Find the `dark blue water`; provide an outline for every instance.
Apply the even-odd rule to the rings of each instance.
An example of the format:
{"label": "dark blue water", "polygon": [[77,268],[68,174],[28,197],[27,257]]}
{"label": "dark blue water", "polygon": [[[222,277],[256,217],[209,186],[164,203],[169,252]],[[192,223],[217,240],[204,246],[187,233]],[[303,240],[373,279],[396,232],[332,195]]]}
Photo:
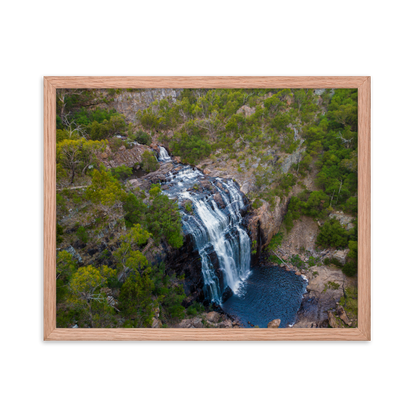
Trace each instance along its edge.
{"label": "dark blue water", "polygon": [[301,303],[308,282],[293,272],[287,272],[279,267],[258,267],[252,269],[252,272],[248,279],[244,282],[238,294],[235,294],[222,305],[224,311],[238,318],[244,326],[249,328],[256,325],[262,328],[266,328],[269,322],[275,319],[281,319],[280,328],[284,328],[294,324],[296,320],[296,315]]}

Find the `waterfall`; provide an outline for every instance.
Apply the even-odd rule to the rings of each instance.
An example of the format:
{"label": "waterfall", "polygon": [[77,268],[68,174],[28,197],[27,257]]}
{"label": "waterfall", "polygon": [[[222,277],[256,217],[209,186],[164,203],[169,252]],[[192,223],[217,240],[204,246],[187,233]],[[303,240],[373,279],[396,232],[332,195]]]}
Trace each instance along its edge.
{"label": "waterfall", "polygon": [[[188,204],[188,209],[181,209],[184,232],[191,235],[201,258],[201,262],[205,295],[211,301],[221,304],[224,293],[228,286],[233,293],[237,293],[241,284],[250,274],[250,239],[242,225],[242,217],[240,212],[245,206],[241,193],[234,181],[206,177],[198,170],[188,166],[176,172],[169,172],[167,179],[170,188],[165,191],[169,196],[178,198],[180,205]],[[209,180],[211,191],[200,191],[201,179]],[[192,213],[188,211],[190,203],[192,207]]]}
{"label": "waterfall", "polygon": [[159,146],[159,161],[165,162],[170,161],[171,161],[171,158],[165,148],[161,146]]}

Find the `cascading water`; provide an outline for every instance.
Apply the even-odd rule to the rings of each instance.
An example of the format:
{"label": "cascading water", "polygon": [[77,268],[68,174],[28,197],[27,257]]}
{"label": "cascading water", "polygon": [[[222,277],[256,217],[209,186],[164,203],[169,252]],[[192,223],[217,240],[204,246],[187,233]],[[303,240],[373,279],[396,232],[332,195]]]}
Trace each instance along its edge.
{"label": "cascading water", "polygon": [[[250,269],[251,246],[249,237],[242,224],[241,211],[245,209],[245,198],[234,181],[206,176],[198,169],[172,162],[166,150],[161,146],[159,153],[159,161],[165,164],[166,177],[162,182],[162,189],[170,198],[178,200],[181,212],[184,233],[192,236],[195,248],[199,253],[204,284],[205,298],[221,305],[222,310],[238,319],[243,327],[266,327],[270,321],[277,318],[281,319],[281,327],[291,326],[296,322],[296,318],[308,281],[302,276],[298,276],[293,272],[288,272],[278,267],[257,267]],[[232,291],[236,296],[230,297]]]}
{"label": "cascading water", "polygon": [[[196,248],[200,254],[205,294],[209,300],[221,304],[226,290],[230,288],[233,293],[237,293],[241,284],[250,274],[250,239],[242,225],[242,217],[240,212],[245,206],[241,192],[233,181],[216,178],[205,177],[198,169],[194,169],[188,166],[181,166],[177,172],[169,172],[166,180],[168,187],[164,192],[170,197],[177,198],[180,205],[186,204],[187,208],[181,210],[184,232],[192,235]],[[209,184],[210,190],[201,192],[201,180]]]}
{"label": "cascading water", "polygon": [[160,146],[159,147],[159,161],[165,162],[170,161],[171,161],[171,159],[168,153],[164,147]]}

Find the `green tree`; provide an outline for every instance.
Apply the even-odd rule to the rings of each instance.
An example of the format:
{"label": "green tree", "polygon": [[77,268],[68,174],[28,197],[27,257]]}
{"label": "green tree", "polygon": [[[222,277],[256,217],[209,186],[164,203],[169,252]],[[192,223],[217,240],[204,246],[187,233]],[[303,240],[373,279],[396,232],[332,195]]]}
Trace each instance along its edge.
{"label": "green tree", "polygon": [[144,145],[150,145],[152,141],[152,139],[150,135],[144,131],[142,129],[135,134],[134,139],[137,142]]}
{"label": "green tree", "polygon": [[90,326],[95,327],[100,318],[94,315],[94,307],[101,303],[107,311],[111,312],[111,307],[108,306],[107,302],[107,298],[105,294],[99,290],[105,285],[108,277],[115,273],[114,271],[105,266],[100,270],[90,265],[88,266],[79,268],[72,277],[69,285],[72,296],[72,303],[75,305],[87,310]]}
{"label": "green tree", "polygon": [[159,125],[160,121],[159,117],[155,114],[153,113],[153,109],[150,107],[144,110],[139,110],[136,114],[137,118],[145,129],[157,129]]}
{"label": "green tree", "polygon": [[113,176],[119,180],[124,180],[128,178],[128,177],[132,175],[132,168],[128,167],[125,165],[120,165],[120,166],[113,168],[111,168],[111,172],[112,176]]}
{"label": "green tree", "polygon": [[83,242],[83,243],[87,243],[89,238],[88,237],[88,233],[85,227],[81,226],[77,229],[76,234],[79,240]]}
{"label": "green tree", "polygon": [[159,168],[159,164],[156,158],[152,152],[147,150],[143,152],[142,157],[141,168],[146,172],[152,172],[158,169]]}
{"label": "green tree", "polygon": [[119,304],[122,315],[127,318],[138,320],[138,327],[150,327],[152,323],[152,319],[154,315],[153,311],[155,304],[152,298],[152,291],[154,287],[152,280],[150,278],[150,268],[149,268],[139,275],[135,274],[127,278],[120,291]]}
{"label": "green tree", "polygon": [[182,232],[181,219],[178,206],[176,202],[169,199],[167,195],[162,194],[159,186],[153,185],[150,191],[152,206],[148,211],[146,217],[146,222],[148,231],[151,232],[156,243],[159,243],[160,239],[164,236],[170,245],[175,248],[180,248],[183,244],[183,237]]}
{"label": "green tree", "polygon": [[73,259],[72,255],[66,251],[64,250],[58,252],[57,256],[56,265],[56,278],[62,279],[66,282],[69,278],[76,270],[76,263]]}
{"label": "green tree", "polygon": [[143,269],[148,266],[148,262],[146,258],[137,248],[146,243],[151,236],[149,232],[143,229],[140,224],[135,224],[128,233],[120,238],[121,243],[118,249],[114,252],[114,256],[121,267],[121,275],[119,280],[123,278],[127,273],[130,270],[136,271],[137,270]]}
{"label": "green tree", "polygon": [[138,198],[137,196],[130,192],[123,201],[123,209],[125,213],[124,218],[125,218],[126,226],[130,228],[135,224],[141,224],[145,223],[146,219],[146,212],[147,208],[142,199]]}
{"label": "green tree", "polygon": [[61,166],[69,171],[71,176],[71,185],[74,181],[75,173],[79,170],[83,175],[86,170],[95,160],[97,153],[104,150],[107,144],[106,142],[92,141],[88,141],[84,138],[78,139],[64,139],[57,143],[56,149],[57,153],[57,161]]}
{"label": "green tree", "polygon": [[112,219],[117,216],[118,211],[122,206],[122,199],[126,196],[126,192],[123,190],[119,181],[111,175],[111,173],[104,170],[94,170],[92,177],[92,184],[86,189],[85,196],[86,198],[99,206],[104,215]]}
{"label": "green tree", "polygon": [[348,254],[348,260],[342,269],[342,270],[347,276],[351,277],[356,276],[358,267],[358,242],[356,241],[351,240],[348,244],[349,250],[350,250]]}
{"label": "green tree", "polygon": [[346,246],[348,242],[348,234],[346,230],[342,227],[338,220],[332,219],[326,222],[321,228],[316,240],[317,244],[323,247],[327,247],[342,248]]}

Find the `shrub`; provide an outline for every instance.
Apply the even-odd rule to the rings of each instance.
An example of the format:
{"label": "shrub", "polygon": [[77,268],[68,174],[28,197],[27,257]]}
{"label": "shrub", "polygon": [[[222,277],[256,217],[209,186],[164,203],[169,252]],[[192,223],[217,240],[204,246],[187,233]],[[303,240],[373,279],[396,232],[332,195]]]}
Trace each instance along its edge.
{"label": "shrub", "polygon": [[172,145],[172,151],[174,155],[180,156],[182,160],[186,163],[195,164],[204,158],[209,156],[211,152],[211,145],[203,138],[199,136],[189,136],[186,132],[184,133],[175,135]]}
{"label": "shrub", "polygon": [[150,145],[152,141],[152,140],[151,136],[149,134],[142,130],[139,130],[134,137],[134,140],[141,144],[146,145]]}
{"label": "shrub", "polygon": [[152,152],[147,150],[142,154],[142,158],[141,167],[145,172],[152,172],[158,169],[159,168],[159,164],[156,158]]}
{"label": "shrub", "polygon": [[186,313],[191,316],[195,316],[199,314],[204,312],[205,309],[204,309],[203,305],[197,302],[194,302],[193,304],[186,309]]}
{"label": "shrub", "polygon": [[353,277],[357,275],[358,266],[356,261],[351,260],[346,263],[342,269],[343,273],[349,277]]}
{"label": "shrub", "polygon": [[273,236],[267,248],[269,251],[273,251],[277,249],[281,244],[283,240],[283,236],[284,237],[282,232],[279,232]]}
{"label": "shrub", "polygon": [[135,195],[133,193],[129,193],[125,198],[123,202],[123,209],[125,213],[124,216],[127,228],[131,228],[134,224],[143,224],[145,220],[146,212],[146,206],[141,199],[140,199]]}
{"label": "shrub", "polygon": [[89,238],[88,239],[88,234],[86,229],[82,226],[77,229],[76,234],[79,240],[81,240],[83,243],[87,243]]}
{"label": "shrub", "polygon": [[63,238],[62,236],[64,232],[64,230],[62,226],[58,223],[56,225],[56,244],[58,245],[63,242]]}
{"label": "shrub", "polygon": [[263,205],[262,201],[258,198],[252,203],[252,207],[253,209],[257,209],[259,208]]}
{"label": "shrub", "polygon": [[275,255],[271,255],[269,258],[270,261],[274,263],[279,264],[279,265],[283,263],[281,259]]}
{"label": "shrub", "polygon": [[328,221],[321,227],[320,232],[317,237],[317,244],[323,247],[330,247],[341,248],[346,246],[348,242],[348,234],[346,230],[342,227],[338,220],[332,219]]}
{"label": "shrub", "polygon": [[111,172],[112,176],[113,176],[119,180],[123,180],[127,179],[131,174],[132,176],[132,168],[130,168],[124,165],[122,165],[115,168],[111,168]]}
{"label": "shrub", "polygon": [[164,236],[170,245],[175,248],[180,248],[183,244],[182,228],[178,205],[175,201],[170,200],[167,195],[162,194],[159,186],[153,185],[149,192],[152,200],[152,204],[149,208],[146,214],[146,228],[153,236],[156,243]]}
{"label": "shrub", "polygon": [[302,260],[299,255],[295,255],[291,257],[290,262],[291,264],[300,269],[304,268],[305,264]]}

